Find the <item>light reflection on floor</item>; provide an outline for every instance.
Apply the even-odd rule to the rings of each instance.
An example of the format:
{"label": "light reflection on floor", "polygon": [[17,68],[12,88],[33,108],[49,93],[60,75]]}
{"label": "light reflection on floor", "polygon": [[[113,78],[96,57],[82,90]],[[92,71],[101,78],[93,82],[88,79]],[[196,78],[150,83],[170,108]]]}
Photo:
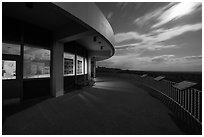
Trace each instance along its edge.
{"label": "light reflection on floor", "polygon": [[87,97],[93,100],[98,102],[102,102],[102,99],[101,99],[95,95],[94,95],[89,92],[84,92],[81,94],[86,94],[84,95],[89,96]]}
{"label": "light reflection on floor", "polygon": [[132,85],[128,83],[126,83],[119,81],[108,79],[96,78],[96,82],[94,86],[91,88],[104,89],[113,91],[126,92],[133,92],[132,89]]}
{"label": "light reflection on floor", "polygon": [[92,108],[96,108],[95,107],[91,101],[83,95],[80,93],[78,95],[80,99],[82,99],[88,107]]}

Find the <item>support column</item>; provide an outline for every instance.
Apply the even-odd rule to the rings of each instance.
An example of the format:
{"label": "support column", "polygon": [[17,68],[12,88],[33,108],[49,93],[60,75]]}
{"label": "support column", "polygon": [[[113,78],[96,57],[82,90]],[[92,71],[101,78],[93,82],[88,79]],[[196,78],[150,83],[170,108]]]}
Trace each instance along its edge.
{"label": "support column", "polygon": [[93,61],[93,77],[95,80],[96,76],[96,61]]}
{"label": "support column", "polygon": [[53,45],[51,55],[51,91],[52,96],[56,97],[61,96],[64,94],[64,85],[63,68],[63,58],[64,48],[64,44],[59,42],[55,42]]}
{"label": "support column", "polygon": [[88,80],[91,80],[91,57],[89,55],[87,61],[87,66],[88,76]]}
{"label": "support column", "polygon": [[77,57],[77,47],[75,45],[75,75],[74,73],[75,77],[74,87],[76,87],[77,83],[77,74],[78,66],[77,62],[78,64]]}

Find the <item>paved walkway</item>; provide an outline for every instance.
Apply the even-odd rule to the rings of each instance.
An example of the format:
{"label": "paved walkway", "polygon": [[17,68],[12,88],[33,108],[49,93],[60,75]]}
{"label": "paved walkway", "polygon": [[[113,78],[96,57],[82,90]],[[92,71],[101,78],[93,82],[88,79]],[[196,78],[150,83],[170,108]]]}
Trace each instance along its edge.
{"label": "paved walkway", "polygon": [[86,87],[80,90],[65,95],[61,97],[48,99],[34,106],[13,115],[7,118],[3,127],[3,134],[103,134],[113,134],[117,135],[122,134],[136,134],[134,135],[143,134],[145,135],[160,134],[166,135],[171,134],[184,134],[175,124],[169,115],[171,112],[158,100],[149,95],[146,91],[136,86],[136,85],[125,79],[113,77],[102,77],[97,79],[95,86],[91,87]]}

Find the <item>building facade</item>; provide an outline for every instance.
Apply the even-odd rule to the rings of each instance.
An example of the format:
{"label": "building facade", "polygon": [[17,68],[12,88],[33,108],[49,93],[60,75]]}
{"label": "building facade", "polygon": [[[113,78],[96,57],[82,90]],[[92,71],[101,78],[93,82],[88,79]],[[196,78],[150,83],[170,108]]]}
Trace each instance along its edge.
{"label": "building facade", "polygon": [[95,75],[96,61],[107,59],[114,55],[114,49],[113,45],[114,41],[114,33],[109,23],[97,6],[93,3],[63,3],[65,2],[55,3],[41,2],[37,3],[33,2],[28,3],[26,2],[3,2],[2,5],[2,94],[3,104],[7,104],[13,102],[19,102],[43,96],[52,96],[56,97],[61,96],[78,86],[85,86]]}

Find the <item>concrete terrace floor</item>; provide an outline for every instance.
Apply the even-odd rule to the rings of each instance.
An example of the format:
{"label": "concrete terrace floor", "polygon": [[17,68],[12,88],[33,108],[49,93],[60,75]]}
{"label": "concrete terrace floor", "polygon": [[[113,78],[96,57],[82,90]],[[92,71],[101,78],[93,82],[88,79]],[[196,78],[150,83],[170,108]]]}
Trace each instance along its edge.
{"label": "concrete terrace floor", "polygon": [[95,86],[91,87],[85,87],[79,90],[69,93],[57,98],[51,98],[22,111],[9,116],[5,121],[3,127],[3,134],[69,134],[87,134],[104,135],[108,134],[121,135],[119,134],[127,135],[131,134],[136,135],[166,135],[175,134],[173,135],[185,134],[176,125],[169,115],[171,112],[164,104],[151,96],[145,90],[138,87],[129,79],[111,76],[98,77]]}

